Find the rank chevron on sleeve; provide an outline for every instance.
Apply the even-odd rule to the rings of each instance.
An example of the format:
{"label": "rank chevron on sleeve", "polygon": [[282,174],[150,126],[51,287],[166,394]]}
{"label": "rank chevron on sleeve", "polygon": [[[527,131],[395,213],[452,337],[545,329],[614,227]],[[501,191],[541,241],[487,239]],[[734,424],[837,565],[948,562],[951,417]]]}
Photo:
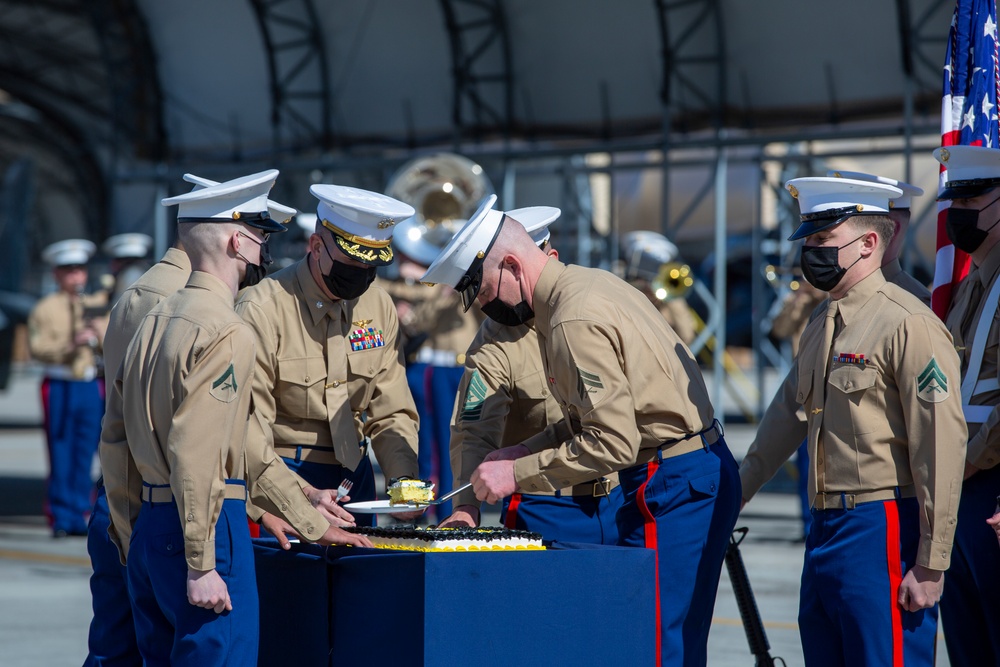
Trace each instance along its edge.
{"label": "rank chevron on sleeve", "polygon": [[938,402],[944,399],[948,394],[948,379],[937,363],[933,356],[925,367],[917,377],[918,395],[921,398],[929,402]]}
{"label": "rank chevron on sleeve", "polygon": [[579,367],[577,368],[578,376],[578,392],[581,398],[587,399],[588,394],[604,388],[604,386],[599,375],[586,371]]}
{"label": "rank chevron on sleeve", "polygon": [[477,370],[474,370],[467,389],[462,411],[461,416],[462,421],[477,421],[481,418],[483,406],[487,393],[487,388],[485,383]]}

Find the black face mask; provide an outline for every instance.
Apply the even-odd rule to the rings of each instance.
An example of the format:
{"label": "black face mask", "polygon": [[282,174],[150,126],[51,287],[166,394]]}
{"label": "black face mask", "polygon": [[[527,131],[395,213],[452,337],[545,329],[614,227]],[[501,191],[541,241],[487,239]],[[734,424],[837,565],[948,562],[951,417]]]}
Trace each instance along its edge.
{"label": "black face mask", "polygon": [[243,235],[260,245],[260,256],[261,260],[260,264],[252,264],[239,254],[239,256],[246,261],[246,269],[244,277],[237,287],[241,290],[253,286],[261,282],[267,274],[267,267],[273,262],[269,250],[269,237],[265,237],[264,242],[258,242],[251,236],[245,234]]}
{"label": "black face mask", "polygon": [[261,282],[265,277],[267,273],[267,267],[261,264],[253,264],[247,263],[245,275],[237,287],[241,290],[253,286]]}
{"label": "black face mask", "polygon": [[947,235],[955,247],[967,253],[972,253],[982,245],[991,229],[996,226],[1000,219],[993,223],[987,230],[978,229],[978,218],[980,213],[997,201],[999,197],[979,209],[964,209],[948,208],[946,222],[946,229]]}
{"label": "black face mask", "polygon": [[864,236],[864,233],[852,241],[839,247],[831,246],[803,246],[800,258],[800,265],[803,275],[808,282],[819,290],[828,292],[836,287],[851,266],[862,258],[860,257],[848,267],[844,268],[839,265],[839,250],[852,244]]}
{"label": "black face mask", "polygon": [[[525,323],[534,317],[534,313],[526,301],[522,299],[518,304],[511,306],[501,301],[498,294],[496,297],[482,307],[482,311],[491,319],[505,326],[516,326]],[[501,279],[502,281],[503,266],[501,266]],[[499,289],[500,281],[498,281],[498,293]]]}
{"label": "black face mask", "polygon": [[331,270],[322,276],[327,289],[335,296],[341,299],[350,300],[358,298],[369,288],[376,276],[376,267],[369,267],[364,269],[339,262],[334,259],[323,240],[323,246],[332,262]]}

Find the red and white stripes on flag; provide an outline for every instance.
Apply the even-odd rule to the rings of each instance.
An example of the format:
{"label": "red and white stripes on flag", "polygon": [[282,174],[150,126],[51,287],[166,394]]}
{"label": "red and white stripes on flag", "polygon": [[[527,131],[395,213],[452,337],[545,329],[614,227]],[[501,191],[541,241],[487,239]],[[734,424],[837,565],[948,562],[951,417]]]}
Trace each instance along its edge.
{"label": "red and white stripes on flag", "polygon": [[[957,145],[976,145],[1000,149],[998,138],[997,94],[1000,87],[1000,69],[998,65],[996,0],[957,0],[950,30],[944,66],[941,124],[942,132],[942,146]],[[953,287],[968,273],[970,261],[967,254],[953,247],[947,235],[945,225],[948,202],[940,202],[938,212],[935,272],[932,293],[932,309],[944,320],[950,305]],[[943,188],[948,173],[941,167],[939,190]]]}

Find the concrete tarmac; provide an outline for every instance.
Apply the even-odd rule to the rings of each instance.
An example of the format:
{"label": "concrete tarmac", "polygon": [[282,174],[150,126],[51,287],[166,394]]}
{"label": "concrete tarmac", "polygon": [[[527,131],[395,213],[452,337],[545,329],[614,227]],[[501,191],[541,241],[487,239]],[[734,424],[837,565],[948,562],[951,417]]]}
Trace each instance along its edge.
{"label": "concrete tarmac", "polygon": [[[85,538],[53,539],[41,511],[47,466],[38,394],[39,370],[31,366],[17,369],[8,390],[0,393],[0,622],[0,646],[4,647],[0,663],[6,667],[56,667],[81,665],[87,654],[87,634],[91,616],[89,584],[90,567]],[[800,573],[802,561],[801,524],[796,496],[786,493],[762,493],[747,506],[737,525],[750,529],[741,550],[774,657],[781,657],[789,667],[804,665],[796,622]],[[756,663],[749,649],[727,572],[723,569],[709,642],[709,665],[723,667],[751,666]],[[753,437],[754,426],[729,425],[725,433],[736,458],[741,459]],[[948,665],[943,642],[939,636],[938,665]],[[498,514],[496,510],[484,514],[487,523],[498,524]]]}

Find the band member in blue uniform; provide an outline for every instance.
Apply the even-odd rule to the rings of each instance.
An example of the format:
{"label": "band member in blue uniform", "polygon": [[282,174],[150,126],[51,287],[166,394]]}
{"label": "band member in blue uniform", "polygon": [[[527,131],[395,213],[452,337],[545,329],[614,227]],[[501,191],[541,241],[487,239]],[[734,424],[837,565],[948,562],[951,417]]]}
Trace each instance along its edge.
{"label": "band member in blue uniform", "polygon": [[31,355],[45,365],[45,375],[41,387],[45,432],[48,446],[49,470],[46,493],[46,508],[54,538],[86,534],[94,487],[91,475],[92,465],[99,441],[104,404],[104,382],[101,355],[107,318],[106,294],[84,294],[88,276],[87,263],[96,251],[94,244],[83,239],[71,239],[52,244],[43,251],[43,259],[52,266],[58,289],[38,302],[28,319],[28,341]]}

